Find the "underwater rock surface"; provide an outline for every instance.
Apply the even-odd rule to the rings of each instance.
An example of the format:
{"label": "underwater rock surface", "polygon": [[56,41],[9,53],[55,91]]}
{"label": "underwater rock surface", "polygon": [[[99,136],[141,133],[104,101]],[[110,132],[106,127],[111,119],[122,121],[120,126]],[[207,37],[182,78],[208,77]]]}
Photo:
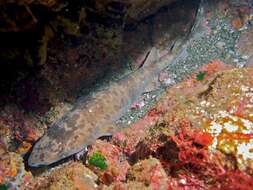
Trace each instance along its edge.
{"label": "underwater rock surface", "polygon": [[[252,68],[238,69],[228,66],[218,60],[214,60],[197,71],[188,79],[170,88],[156,106],[141,119],[128,128],[114,136],[111,142],[98,140],[88,151],[87,161],[98,151],[103,156],[107,166],[101,169],[86,161],[86,167],[90,168],[98,177],[97,188],[108,189],[132,189],[165,189],[170,188],[183,189],[189,187],[193,189],[234,189],[250,189],[253,182],[252,151],[252,138],[253,134],[252,113],[253,95]],[[49,175],[54,175],[58,172],[62,176],[60,180],[50,181],[47,187],[52,187],[64,183],[62,179],[66,178],[73,169],[73,162],[60,166],[69,171],[65,174],[57,169]],[[200,81],[197,76],[205,71],[205,75]],[[69,183],[73,183],[72,177]],[[84,183],[82,188],[86,188]]]}

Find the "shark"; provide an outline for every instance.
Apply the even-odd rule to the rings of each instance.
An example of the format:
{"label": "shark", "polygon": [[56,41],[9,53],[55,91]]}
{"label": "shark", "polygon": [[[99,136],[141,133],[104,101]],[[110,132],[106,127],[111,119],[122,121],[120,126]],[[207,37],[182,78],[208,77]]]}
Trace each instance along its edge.
{"label": "shark", "polygon": [[[150,40],[149,47],[150,47],[140,67],[124,77],[120,80],[114,82],[110,82],[107,86],[96,91],[88,97],[81,97],[77,100],[72,109],[61,118],[52,124],[44,134],[34,145],[28,159],[28,165],[31,167],[36,167],[49,166],[84,150],[89,146],[95,143],[98,138],[106,136],[110,136],[119,131],[122,130],[122,126],[118,126],[116,123],[131,107],[146,90],[155,79],[161,71],[165,69],[170,63],[174,64],[176,58],[180,57],[181,53],[186,51],[185,41],[186,42],[190,40],[192,31],[195,27],[195,18],[199,16],[204,5],[202,0],[199,6],[193,8],[195,16],[193,17],[187,17],[190,24],[185,24],[185,19],[180,23],[176,18],[176,22],[172,22],[170,32],[170,40],[166,42],[167,51],[159,51],[156,45],[154,35],[155,37],[153,22],[149,23],[150,29]],[[185,25],[185,30],[181,33],[181,27],[177,27],[181,24]],[[176,8],[175,12],[180,12]],[[150,18],[155,20],[155,17]],[[182,8],[180,4],[180,11]],[[163,14],[159,15],[163,17]]]}
{"label": "shark", "polygon": [[93,144],[99,137],[111,135],[120,130],[120,128],[115,123],[131,106],[135,102],[136,102],[150,82],[174,59],[175,53],[171,52],[164,56],[160,57],[159,54],[159,50],[154,46],[147,54],[144,64],[138,69],[134,71],[117,82],[111,82],[108,87],[93,94],[93,95],[88,101],[84,98],[79,99],[73,108],[60,119],[54,123],[52,125],[38,141],[36,142],[28,159],[28,166],[35,167],[47,166],[77,153],[81,151],[88,146]]}

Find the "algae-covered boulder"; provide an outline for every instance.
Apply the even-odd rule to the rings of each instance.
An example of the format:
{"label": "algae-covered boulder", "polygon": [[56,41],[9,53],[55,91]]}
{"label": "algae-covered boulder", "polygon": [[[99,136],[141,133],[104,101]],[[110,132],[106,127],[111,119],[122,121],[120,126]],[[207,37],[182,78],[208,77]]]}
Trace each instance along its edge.
{"label": "algae-covered boulder", "polygon": [[97,186],[96,181],[98,177],[90,170],[83,165],[83,164],[75,162],[72,162],[68,164],[58,168],[51,172],[50,175],[43,177],[37,179],[34,183],[34,189],[45,190],[73,190],[78,189],[93,190],[97,189]]}

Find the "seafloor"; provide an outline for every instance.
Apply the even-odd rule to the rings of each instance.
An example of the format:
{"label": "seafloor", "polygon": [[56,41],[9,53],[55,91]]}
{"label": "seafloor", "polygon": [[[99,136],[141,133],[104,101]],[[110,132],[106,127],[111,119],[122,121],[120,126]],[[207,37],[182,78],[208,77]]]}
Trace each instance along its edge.
{"label": "seafloor", "polygon": [[[59,100],[46,113],[37,115],[20,110],[17,106],[10,103],[2,107],[0,115],[0,185],[0,189],[46,189],[56,190],[69,189],[89,190],[93,189],[124,190],[143,190],[148,189],[153,190],[199,190],[204,189],[237,190],[251,190],[253,186],[253,51],[252,1],[203,1],[198,11],[196,21],[188,40],[177,57],[159,76],[160,86],[145,93],[118,122],[127,126],[124,130],[113,135],[112,139],[98,140],[89,149],[87,155],[80,153],[53,167],[34,170],[26,166],[27,154],[32,148],[33,143],[42,136],[47,127],[64,113],[72,107],[72,103],[65,103]],[[48,67],[46,72],[48,78],[53,77]],[[46,94],[49,98],[51,94]]]}

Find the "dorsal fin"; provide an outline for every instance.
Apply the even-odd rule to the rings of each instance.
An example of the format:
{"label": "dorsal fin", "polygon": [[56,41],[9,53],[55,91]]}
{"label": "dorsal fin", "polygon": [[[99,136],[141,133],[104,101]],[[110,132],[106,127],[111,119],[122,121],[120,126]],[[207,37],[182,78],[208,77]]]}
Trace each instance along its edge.
{"label": "dorsal fin", "polygon": [[147,54],[143,62],[139,67],[139,68],[147,66],[151,64],[152,64],[158,60],[158,51],[156,47],[152,47],[151,49]]}

